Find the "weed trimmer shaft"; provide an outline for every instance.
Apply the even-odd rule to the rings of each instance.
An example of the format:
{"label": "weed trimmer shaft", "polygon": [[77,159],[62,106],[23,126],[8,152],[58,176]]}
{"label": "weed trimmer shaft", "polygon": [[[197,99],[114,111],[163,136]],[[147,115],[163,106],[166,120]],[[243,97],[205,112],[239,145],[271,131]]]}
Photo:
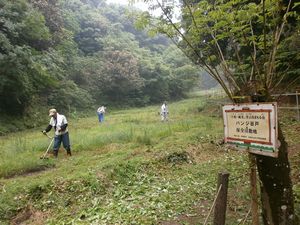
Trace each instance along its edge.
{"label": "weed trimmer shaft", "polygon": [[50,148],[54,140],[54,138],[50,136],[46,133],[42,133],[45,135],[50,139],[51,139],[51,141],[46,151],[43,155],[43,156],[40,157],[40,159],[45,159],[46,158],[47,160],[46,155],[47,155]]}

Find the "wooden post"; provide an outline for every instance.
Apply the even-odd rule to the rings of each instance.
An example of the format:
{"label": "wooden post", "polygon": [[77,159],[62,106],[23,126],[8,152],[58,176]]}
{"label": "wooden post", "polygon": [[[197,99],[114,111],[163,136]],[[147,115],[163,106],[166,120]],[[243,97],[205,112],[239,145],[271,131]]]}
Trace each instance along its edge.
{"label": "wooden post", "polygon": [[282,220],[281,225],[286,225],[287,224],[286,221],[286,217],[287,219],[286,214],[287,206],[286,205],[282,205],[281,208],[282,213],[283,217],[282,215]]}
{"label": "wooden post", "polygon": [[296,97],[297,111],[297,120],[300,121],[300,112],[299,105],[298,94],[299,94],[297,90],[296,92]]}
{"label": "wooden post", "polygon": [[259,225],[259,221],[258,206],[258,201],[257,188],[257,184],[256,165],[256,159],[254,155],[250,153],[249,152],[250,170],[250,186],[251,199],[252,225]]}
{"label": "wooden post", "polygon": [[220,192],[217,198],[215,207],[214,214],[213,224],[216,225],[225,225],[226,212],[227,202],[227,197],[228,183],[229,173],[227,172],[220,172],[218,176],[218,180],[217,191],[221,185],[221,187]]}

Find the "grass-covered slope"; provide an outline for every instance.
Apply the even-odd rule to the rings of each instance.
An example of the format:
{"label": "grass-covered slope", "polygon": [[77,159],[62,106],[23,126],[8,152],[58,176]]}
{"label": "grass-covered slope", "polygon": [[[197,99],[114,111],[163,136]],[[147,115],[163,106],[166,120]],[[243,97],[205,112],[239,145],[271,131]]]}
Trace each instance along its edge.
{"label": "grass-covered slope", "polygon": [[[230,180],[228,198],[227,224],[239,224],[245,217],[250,207],[249,198],[248,165],[246,154],[229,150],[218,141],[222,138],[222,121],[217,104],[207,103],[207,99],[197,97],[175,103],[169,104],[170,118],[169,123],[160,123],[159,106],[111,112],[107,113],[104,124],[99,125],[96,117],[68,121],[73,152],[72,158],[67,158],[64,151],[60,151],[58,159],[42,160],[38,159],[50,142],[38,132],[24,132],[1,138],[0,165],[0,223],[55,224],[202,224],[209,211],[216,191],[216,180],[218,172],[225,170],[230,171]],[[292,146],[299,146],[299,140],[290,127],[296,128],[300,124],[286,119],[284,126]],[[299,181],[299,155],[295,150],[292,159],[294,182]],[[295,185],[295,191],[300,193],[299,186]]]}

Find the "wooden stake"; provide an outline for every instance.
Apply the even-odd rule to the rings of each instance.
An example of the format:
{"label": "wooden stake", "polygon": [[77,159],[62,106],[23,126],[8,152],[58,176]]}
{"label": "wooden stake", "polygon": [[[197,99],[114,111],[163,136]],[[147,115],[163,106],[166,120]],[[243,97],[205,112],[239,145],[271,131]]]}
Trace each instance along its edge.
{"label": "wooden stake", "polygon": [[226,211],[227,203],[227,199],[228,183],[229,173],[227,172],[223,172],[218,174],[218,190],[221,185],[221,187],[220,192],[218,196],[216,201],[214,213],[214,217],[213,224],[216,225],[225,225]]}
{"label": "wooden stake", "polygon": [[250,153],[249,152],[250,170],[250,183],[251,203],[252,225],[259,225],[259,221],[258,206],[258,199],[257,188],[257,184],[256,165],[256,159],[254,155]]}

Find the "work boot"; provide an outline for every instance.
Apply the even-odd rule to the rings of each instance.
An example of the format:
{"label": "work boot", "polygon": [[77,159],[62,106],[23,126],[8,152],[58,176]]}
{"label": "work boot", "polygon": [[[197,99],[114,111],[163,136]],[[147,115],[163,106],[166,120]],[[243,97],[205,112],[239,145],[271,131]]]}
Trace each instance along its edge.
{"label": "work boot", "polygon": [[53,151],[53,155],[56,159],[58,156],[58,151],[56,150]]}
{"label": "work boot", "polygon": [[72,156],[71,151],[72,150],[67,150],[67,154],[68,156]]}

